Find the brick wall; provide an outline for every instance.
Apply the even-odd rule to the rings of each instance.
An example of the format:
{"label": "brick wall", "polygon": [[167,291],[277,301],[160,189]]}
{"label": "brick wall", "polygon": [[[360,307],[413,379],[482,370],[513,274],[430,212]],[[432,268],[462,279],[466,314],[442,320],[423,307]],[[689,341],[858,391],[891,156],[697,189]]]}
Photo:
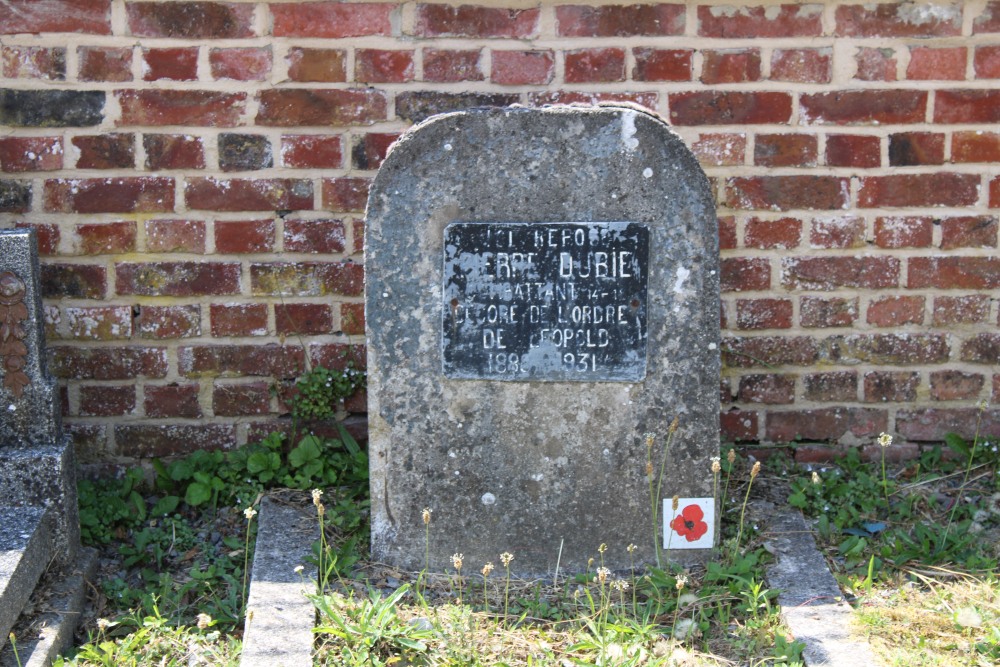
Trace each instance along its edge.
{"label": "brick wall", "polygon": [[[345,355],[363,362],[363,212],[367,187],[395,136],[429,114],[474,105],[629,100],[667,117],[700,158],[716,189],[721,223],[724,345],[723,436],[742,442],[786,441],[864,443],[885,429],[913,445],[938,440],[950,429],[972,435],[979,400],[1000,401],[1000,259],[997,255],[1000,166],[1000,2],[751,4],[486,1],[478,4],[371,2],[215,2],[98,0],[6,0],[1,4],[0,223],[39,229],[52,371],[63,385],[66,420],[85,461],[119,461],[241,443],[277,423],[286,386],[308,362],[341,363]],[[983,431],[1000,435],[1000,410],[984,412]],[[363,395],[349,406],[363,413]]]}

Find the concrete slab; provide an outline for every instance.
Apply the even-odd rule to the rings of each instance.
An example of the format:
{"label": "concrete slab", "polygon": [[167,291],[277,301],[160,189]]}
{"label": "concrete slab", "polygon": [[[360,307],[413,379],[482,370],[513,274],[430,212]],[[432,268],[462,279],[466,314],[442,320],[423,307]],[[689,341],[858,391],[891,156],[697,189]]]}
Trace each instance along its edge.
{"label": "concrete slab", "polygon": [[6,644],[9,633],[31,595],[37,582],[52,558],[54,546],[51,515],[44,508],[30,507],[10,508],[0,507],[0,650]]}

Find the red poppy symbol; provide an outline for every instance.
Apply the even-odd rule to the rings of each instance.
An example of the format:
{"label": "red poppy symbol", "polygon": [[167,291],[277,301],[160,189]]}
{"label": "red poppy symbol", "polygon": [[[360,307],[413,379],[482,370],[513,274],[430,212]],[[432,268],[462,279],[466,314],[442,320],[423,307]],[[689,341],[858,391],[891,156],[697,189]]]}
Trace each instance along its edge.
{"label": "red poppy symbol", "polygon": [[707,531],[708,527],[707,523],[703,521],[704,515],[703,510],[697,505],[693,504],[687,506],[670,522],[670,528],[690,542],[698,541]]}

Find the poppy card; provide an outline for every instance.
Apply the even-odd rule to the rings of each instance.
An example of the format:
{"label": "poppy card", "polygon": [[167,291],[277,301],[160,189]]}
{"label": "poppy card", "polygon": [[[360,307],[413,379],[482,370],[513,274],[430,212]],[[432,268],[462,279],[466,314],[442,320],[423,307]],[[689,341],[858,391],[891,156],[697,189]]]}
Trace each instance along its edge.
{"label": "poppy card", "polygon": [[675,510],[672,498],[665,498],[663,508],[664,526],[663,531],[664,549],[708,549],[713,547],[715,534],[715,502],[713,498],[679,498]]}

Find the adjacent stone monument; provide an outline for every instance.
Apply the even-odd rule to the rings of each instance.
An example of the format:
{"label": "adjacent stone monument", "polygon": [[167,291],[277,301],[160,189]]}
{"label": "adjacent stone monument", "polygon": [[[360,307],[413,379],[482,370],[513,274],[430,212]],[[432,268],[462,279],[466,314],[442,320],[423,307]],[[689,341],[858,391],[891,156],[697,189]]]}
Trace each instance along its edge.
{"label": "adjacent stone monument", "polygon": [[[439,571],[451,567],[450,556],[459,552],[474,571],[506,551],[514,554],[513,570],[540,575],[560,568],[580,571],[606,542],[605,562],[612,568],[654,559],[654,538],[670,548],[673,560],[701,556],[717,535],[710,457],[719,454],[719,271],[716,211],[707,180],[692,154],[661,119],[636,107],[483,108],[437,116],[409,131],[393,148],[372,185],[366,220],[366,277],[373,558],[415,570],[425,567],[424,508],[431,508],[429,567]],[[679,425],[660,481],[660,454],[674,416]],[[660,495],[651,500],[647,464],[651,458]],[[661,513],[654,532],[651,501]],[[668,500],[675,495],[681,498],[677,511]]]}

